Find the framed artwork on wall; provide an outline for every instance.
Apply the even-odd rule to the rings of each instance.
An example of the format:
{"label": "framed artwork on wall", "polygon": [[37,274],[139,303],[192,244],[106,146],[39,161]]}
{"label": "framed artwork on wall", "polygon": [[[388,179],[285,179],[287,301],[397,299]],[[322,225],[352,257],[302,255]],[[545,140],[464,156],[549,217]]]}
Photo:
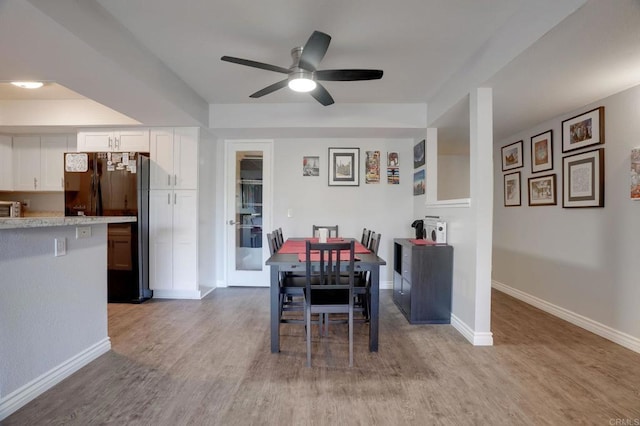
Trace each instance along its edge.
{"label": "framed artwork on wall", "polygon": [[303,156],[303,176],[319,176],[319,156]]}
{"label": "framed artwork on wall", "polygon": [[425,170],[420,170],[414,173],[413,191],[413,195],[416,196],[425,194],[426,185],[425,178]]}
{"label": "framed artwork on wall", "polygon": [[534,173],[553,169],[553,160],[552,129],[532,137],[531,138],[531,172]]}
{"label": "framed artwork on wall", "polygon": [[604,207],[604,149],[600,148],[595,150],[569,156],[563,157],[563,207],[568,208],[591,207]]}
{"label": "framed artwork on wall", "polygon": [[556,175],[554,174],[536,177],[532,177],[528,179],[528,192],[529,206],[557,205],[556,196]]}
{"label": "framed artwork on wall", "polygon": [[640,147],[631,150],[631,165],[630,169],[631,181],[630,195],[632,200],[640,200]]}
{"label": "framed artwork on wall", "polygon": [[359,148],[329,148],[329,183],[328,181],[329,186],[359,186]]}
{"label": "framed artwork on wall", "polygon": [[414,146],[414,168],[417,168],[425,164],[425,140],[423,140]]}
{"label": "framed artwork on wall", "polygon": [[502,171],[505,171],[518,168],[523,167],[523,141],[521,140],[514,143],[505,146],[501,148],[502,156]]}
{"label": "framed artwork on wall", "polygon": [[562,122],[562,151],[566,152],[593,145],[604,143],[604,107],[600,107],[563,121]]}
{"label": "framed artwork on wall", "polygon": [[513,172],[515,173],[504,174],[504,207],[517,206],[521,206],[521,187],[520,172]]}

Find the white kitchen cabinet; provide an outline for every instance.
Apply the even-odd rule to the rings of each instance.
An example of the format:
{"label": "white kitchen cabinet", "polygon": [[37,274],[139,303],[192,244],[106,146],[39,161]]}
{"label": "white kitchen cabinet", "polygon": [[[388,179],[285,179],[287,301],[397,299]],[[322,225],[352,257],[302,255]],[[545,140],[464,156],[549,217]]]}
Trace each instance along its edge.
{"label": "white kitchen cabinet", "polygon": [[69,150],[69,140],[73,137],[65,135],[49,135],[47,136],[14,136],[12,153],[13,163],[13,190],[20,191],[64,191],[64,184],[63,180],[64,172],[64,152]]}
{"label": "white kitchen cabinet", "polygon": [[112,129],[83,131],[79,131],[77,137],[77,152],[149,152],[149,129],[144,129],[134,128],[117,130]]}
{"label": "white kitchen cabinet", "polygon": [[12,143],[12,139],[10,136],[0,135],[0,190],[8,191],[13,190],[13,172]]}
{"label": "white kitchen cabinet", "polygon": [[150,234],[149,253],[150,285],[156,297],[179,297],[183,295],[196,294],[198,290],[197,273],[197,206],[197,190],[150,190],[149,225]]}
{"label": "white kitchen cabinet", "polygon": [[198,150],[199,128],[162,128],[151,130],[150,143],[150,156],[151,160],[150,185],[151,189],[197,189],[198,169]]}

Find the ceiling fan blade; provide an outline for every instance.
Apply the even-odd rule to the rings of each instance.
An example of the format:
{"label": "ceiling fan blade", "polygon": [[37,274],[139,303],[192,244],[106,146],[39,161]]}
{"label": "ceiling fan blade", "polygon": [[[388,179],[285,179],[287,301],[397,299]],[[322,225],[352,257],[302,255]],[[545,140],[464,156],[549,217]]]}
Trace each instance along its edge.
{"label": "ceiling fan blade", "polygon": [[291,69],[281,67],[274,65],[259,62],[250,60],[233,57],[227,56],[222,56],[221,59],[223,61],[234,63],[256,68],[277,72],[287,74],[291,73]]}
{"label": "ceiling fan blade", "polygon": [[324,106],[330,105],[334,103],[334,99],[332,97],[329,93],[321,84],[317,83],[317,88],[310,92],[310,93],[314,98]]}
{"label": "ceiling fan blade", "polygon": [[315,71],[315,79],[322,81],[349,81],[368,80],[381,79],[383,75],[383,70],[357,69],[338,69],[336,70],[323,70]]}
{"label": "ceiling fan blade", "polygon": [[318,31],[314,31],[304,46],[298,64],[299,67],[309,71],[315,71],[318,66],[325,55],[332,37],[327,34]]}
{"label": "ceiling fan blade", "polygon": [[282,88],[286,87],[288,83],[288,79],[287,79],[280,81],[264,88],[250,95],[251,98],[258,98],[271,93]]}

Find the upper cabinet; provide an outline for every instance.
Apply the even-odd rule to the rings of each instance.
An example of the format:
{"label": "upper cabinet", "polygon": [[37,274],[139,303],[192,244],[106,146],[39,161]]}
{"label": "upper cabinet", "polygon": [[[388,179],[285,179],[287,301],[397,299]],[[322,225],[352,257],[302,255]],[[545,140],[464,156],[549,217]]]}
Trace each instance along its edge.
{"label": "upper cabinet", "polygon": [[5,135],[0,135],[0,190],[13,190],[13,173],[12,150],[12,137]]}
{"label": "upper cabinet", "polygon": [[48,135],[46,136],[14,136],[12,153],[13,163],[13,190],[20,191],[64,191],[64,152],[73,150],[75,137],[64,135]]}
{"label": "upper cabinet", "polygon": [[79,131],[77,139],[77,152],[149,152],[149,129],[132,128],[124,130],[112,130],[114,129],[101,130]]}
{"label": "upper cabinet", "polygon": [[186,189],[197,189],[198,167],[198,148],[199,128],[163,128],[151,130],[150,154],[151,158],[150,185],[151,189],[169,189],[173,190]]}

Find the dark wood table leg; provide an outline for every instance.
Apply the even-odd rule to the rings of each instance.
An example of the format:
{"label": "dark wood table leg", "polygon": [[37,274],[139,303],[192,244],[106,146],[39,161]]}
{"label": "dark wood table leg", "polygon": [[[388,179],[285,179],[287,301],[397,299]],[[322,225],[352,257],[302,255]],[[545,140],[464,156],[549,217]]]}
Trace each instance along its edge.
{"label": "dark wood table leg", "polygon": [[280,320],[279,315],[279,295],[280,291],[279,286],[279,267],[272,264],[270,274],[270,302],[271,336],[271,353],[279,353],[279,324]]}
{"label": "dark wood table leg", "polygon": [[380,267],[377,265],[371,269],[371,287],[370,291],[371,303],[370,321],[369,328],[369,348],[371,352],[377,352],[378,350],[379,317],[379,302],[380,298],[379,285],[379,271]]}

